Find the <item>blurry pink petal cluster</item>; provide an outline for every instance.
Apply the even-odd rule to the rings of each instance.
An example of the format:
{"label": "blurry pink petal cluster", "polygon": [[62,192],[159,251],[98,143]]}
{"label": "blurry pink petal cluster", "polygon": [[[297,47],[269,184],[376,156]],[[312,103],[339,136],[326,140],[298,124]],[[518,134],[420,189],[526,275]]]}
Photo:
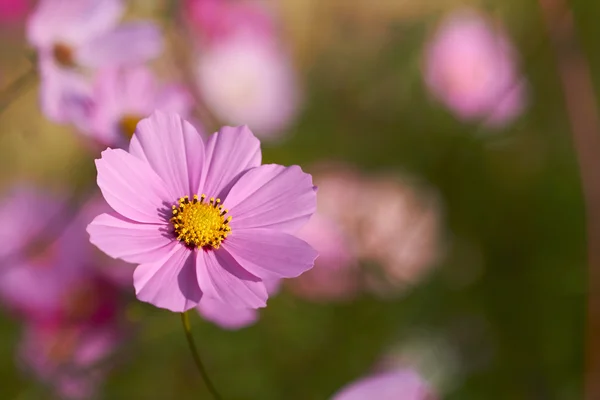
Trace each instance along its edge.
{"label": "blurry pink petal cluster", "polygon": [[346,386],[333,396],[331,400],[363,400],[367,399],[388,400],[433,400],[436,398],[427,384],[416,372],[410,369],[397,369],[374,374],[358,380]]}
{"label": "blurry pink petal cluster", "polygon": [[97,161],[98,185],[113,211],[97,216],[88,228],[91,242],[109,255],[138,265],[134,273],[134,284],[138,299],[175,312],[182,312],[198,305],[202,299],[210,299],[236,309],[254,309],[266,306],[268,296],[266,281],[298,276],[312,267],[318,253],[295,235],[316,210],[316,195],[311,176],[305,173],[297,166],[285,167],[274,164],[261,165],[260,142],[247,127],[224,127],[205,141],[192,125],[176,114],[157,111],[138,124],[127,151],[120,149],[106,149]]}
{"label": "blurry pink petal cluster", "polygon": [[425,50],[424,71],[424,79],[432,94],[454,112],[458,118],[465,120],[480,120],[490,127],[500,127],[509,123],[521,114],[527,102],[527,85],[518,70],[518,55],[505,32],[489,21],[487,17],[474,10],[462,9],[449,14],[440,24]]}
{"label": "blurry pink petal cluster", "polygon": [[198,37],[198,50],[197,81],[199,93],[208,107],[221,122],[234,125],[246,124],[261,138],[273,138],[279,136],[291,125],[299,111],[301,95],[296,75],[290,55],[280,42],[273,15],[260,2],[250,1],[202,0],[191,0],[187,2],[187,19]]}
{"label": "blurry pink petal cluster", "polygon": [[126,326],[121,317],[120,292],[124,285],[117,276],[106,271],[111,267],[126,268],[97,253],[87,240],[85,229],[94,214],[107,207],[99,197],[91,200],[77,213],[70,212],[68,203],[31,187],[17,187],[6,197],[0,207],[3,223],[1,236],[6,237],[9,231],[17,238],[3,253],[0,275],[0,300],[3,306],[24,324],[24,334],[18,352],[18,364],[45,383],[53,387],[60,396],[67,398],[89,398],[108,372],[107,366],[95,368],[100,363],[104,363],[125,340]]}
{"label": "blurry pink petal cluster", "polygon": [[314,300],[349,300],[363,290],[385,297],[401,294],[406,287],[417,284],[437,262],[442,252],[441,237],[441,211],[438,199],[432,190],[412,182],[409,178],[392,175],[365,175],[341,164],[316,167],[315,182],[319,189],[317,212],[299,235],[319,251],[320,255],[313,269],[290,283],[291,288],[299,295]]}
{"label": "blurry pink petal cluster", "polygon": [[[84,123],[86,111],[86,104],[91,96],[92,89],[89,75],[99,68],[114,67],[140,64],[159,55],[163,45],[160,30],[150,22],[119,22],[125,10],[124,0],[41,0],[29,18],[27,26],[27,37],[29,42],[37,51],[41,79],[40,94],[41,107],[45,115],[53,121],[61,123]],[[132,45],[123,46],[124,42]]]}
{"label": "blurry pink petal cluster", "polygon": [[184,117],[189,117],[193,104],[193,100],[189,92],[181,85],[172,83],[163,85],[158,82],[151,70],[143,66],[134,67],[107,68],[98,72],[93,88],[93,106],[89,112],[89,125],[83,130],[105,146],[126,148],[138,122],[149,115],[155,110],[177,113]]}

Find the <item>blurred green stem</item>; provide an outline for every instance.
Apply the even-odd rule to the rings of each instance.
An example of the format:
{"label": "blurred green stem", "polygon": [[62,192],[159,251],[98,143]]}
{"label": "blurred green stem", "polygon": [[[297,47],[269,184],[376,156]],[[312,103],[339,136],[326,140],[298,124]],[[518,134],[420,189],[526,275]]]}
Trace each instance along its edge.
{"label": "blurred green stem", "polygon": [[189,317],[187,312],[181,313],[181,318],[183,326],[187,341],[195,363],[208,389],[216,400],[222,400],[222,398],[217,391],[215,387],[209,377],[203,365],[196,346],[192,335]]}

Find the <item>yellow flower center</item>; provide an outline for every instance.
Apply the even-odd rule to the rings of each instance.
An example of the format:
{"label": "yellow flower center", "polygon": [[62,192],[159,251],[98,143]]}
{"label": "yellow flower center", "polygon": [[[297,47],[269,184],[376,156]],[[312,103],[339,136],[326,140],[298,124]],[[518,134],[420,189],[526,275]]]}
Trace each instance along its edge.
{"label": "yellow flower center", "polygon": [[126,115],[119,121],[118,126],[120,131],[127,139],[131,139],[131,138],[135,132],[138,123],[142,118],[138,116],[134,115]]}
{"label": "yellow flower center", "polygon": [[209,248],[218,249],[223,241],[231,231],[231,227],[227,224],[231,221],[231,216],[225,218],[225,213],[229,212],[220,205],[220,199],[215,199],[211,197],[209,201],[205,203],[206,195],[202,194],[199,199],[198,195],[194,195],[191,201],[188,196],[180,198],[177,205],[172,205],[172,213],[173,217],[170,220],[173,225],[175,234],[178,240],[185,243],[188,247],[195,248]]}
{"label": "yellow flower center", "polygon": [[74,58],[73,51],[71,47],[63,43],[56,43],[53,48],[53,55],[56,62],[63,67],[71,68],[76,66]]}

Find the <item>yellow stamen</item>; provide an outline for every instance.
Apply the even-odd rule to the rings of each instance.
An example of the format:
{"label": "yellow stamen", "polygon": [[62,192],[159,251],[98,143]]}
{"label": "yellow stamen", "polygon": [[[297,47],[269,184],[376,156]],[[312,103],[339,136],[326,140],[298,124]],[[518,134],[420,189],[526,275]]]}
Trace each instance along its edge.
{"label": "yellow stamen", "polygon": [[134,115],[126,115],[119,121],[118,126],[120,131],[127,139],[131,139],[131,138],[135,132],[138,123],[142,118],[138,116]]}
{"label": "yellow stamen", "polygon": [[189,196],[182,197],[178,200],[178,204],[172,206],[172,217],[170,221],[173,225],[175,235],[178,240],[193,248],[209,248],[218,249],[223,241],[231,231],[231,227],[227,224],[231,221],[231,217],[225,217],[225,213],[229,212],[220,205],[221,200],[212,198],[208,203],[204,201],[207,196],[203,194],[199,197],[195,194],[190,202]]}

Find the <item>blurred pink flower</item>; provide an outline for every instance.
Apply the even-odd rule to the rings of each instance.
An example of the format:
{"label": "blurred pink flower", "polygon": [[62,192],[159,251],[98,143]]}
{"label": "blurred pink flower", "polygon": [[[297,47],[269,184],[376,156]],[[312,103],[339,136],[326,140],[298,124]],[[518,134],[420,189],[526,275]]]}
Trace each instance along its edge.
{"label": "blurred pink flower", "polygon": [[[299,236],[313,246],[320,254],[313,269],[288,284],[295,293],[308,299],[321,301],[348,300],[361,291],[368,291],[385,297],[404,293],[405,288],[422,280],[440,258],[442,252],[441,235],[441,208],[434,191],[412,181],[407,177],[399,177],[395,175],[366,175],[344,165],[324,165],[316,167],[315,182],[319,189],[317,212],[305,227],[299,232]],[[365,196],[364,193],[376,193],[377,201],[373,201],[372,196]]]}
{"label": "blurred pink flower", "polygon": [[360,259],[373,261],[379,264],[381,273],[373,273],[365,274],[367,289],[381,295],[401,293],[404,287],[414,285],[420,281],[439,260],[442,252],[441,237],[442,226],[439,200],[434,191],[421,185],[418,187],[410,182],[408,178],[381,175],[364,181],[363,191],[369,193],[378,193],[378,202],[371,202],[365,197],[365,204],[356,208],[360,227],[357,231],[357,247]]}
{"label": "blurred pink flower", "polygon": [[98,184],[106,200],[115,212],[99,215],[88,227],[91,242],[109,255],[138,265],[134,274],[134,283],[138,299],[172,311],[181,312],[196,306],[204,295],[237,308],[264,308],[268,296],[264,280],[298,276],[312,267],[317,254],[308,244],[293,235],[312,215],[316,207],[316,196],[310,175],[306,174],[297,166],[261,165],[260,143],[247,127],[224,127],[205,142],[193,126],[176,115],[157,111],[140,122],[129,146],[129,152],[119,149],[106,149],[96,163],[98,171]]}
{"label": "blurred pink flower", "polygon": [[286,51],[273,43],[273,40],[257,34],[236,34],[218,41],[201,50],[197,71],[197,81],[200,93],[209,108],[219,120],[232,125],[247,124],[259,137],[268,138],[280,135],[291,125],[299,111],[301,95],[292,61]]}
{"label": "blurred pink flower", "polygon": [[138,122],[149,115],[155,110],[174,112],[185,118],[189,115],[193,101],[190,94],[183,86],[175,84],[160,85],[152,72],[144,66],[135,67],[115,68],[108,68],[100,70],[96,77],[93,95],[94,104],[91,115],[89,133],[101,143],[111,147],[125,147],[133,134]]}
{"label": "blurred pink flower", "polygon": [[[94,248],[89,243],[85,229],[91,218],[90,214],[106,207],[97,198],[87,203],[80,211],[67,213],[67,204],[34,188],[18,187],[0,208],[3,231],[22,238],[18,242],[12,241],[11,250],[14,254],[0,272],[0,299],[6,308],[25,322],[26,327],[18,355],[20,364],[41,380],[54,387],[61,396],[69,398],[88,398],[105,372],[101,370],[86,371],[111,353],[124,338],[122,322],[120,318],[120,285],[97,264],[103,260],[96,257]],[[115,263],[111,260],[105,267]],[[23,235],[14,235],[22,230]]]}
{"label": "blurred pink flower", "polygon": [[26,16],[29,11],[31,7],[31,0],[0,0],[0,23],[10,23],[19,22]]}
{"label": "blurred pink flower", "polygon": [[[3,229],[14,236],[22,236],[21,241],[10,246],[12,251],[10,258],[0,272],[0,299],[5,306],[19,317],[36,321],[47,321],[65,317],[73,310],[70,297],[76,288],[87,288],[91,282],[111,280],[112,274],[105,272],[112,267],[122,267],[104,256],[98,258],[94,247],[90,245],[85,229],[91,218],[88,212],[92,202],[85,206],[81,212],[65,213],[67,204],[35,189],[22,187],[15,190],[0,209],[0,216]],[[28,229],[25,235],[13,235],[24,228]],[[93,204],[96,209],[99,199],[94,199]],[[108,262],[99,267],[104,260]],[[133,270],[129,269],[130,276]]]}
{"label": "blurred pink flower", "polygon": [[84,321],[73,323],[58,322],[41,324],[36,322],[26,322],[24,334],[18,349],[17,360],[22,369],[31,373],[38,379],[52,387],[62,398],[75,399],[87,399],[92,397],[109,372],[109,365],[107,361],[116,351],[123,342],[126,336],[124,329],[116,320],[108,320],[101,324],[91,324]]}
{"label": "blurred pink flower", "polygon": [[[233,330],[237,330],[251,325],[258,321],[260,312],[256,309],[246,308],[235,308],[226,303],[205,297],[203,297],[196,308],[200,315],[205,319],[214,323],[224,329]],[[266,280],[264,282],[270,297],[276,294],[279,289],[280,284],[280,280]]]}
{"label": "blurred pink flower", "polygon": [[11,264],[18,262],[23,259],[25,251],[30,250],[25,248],[35,240],[48,239],[46,235],[42,238],[42,234],[52,232],[57,225],[53,219],[62,220],[61,216],[64,211],[65,204],[62,200],[42,193],[33,187],[25,184],[19,184],[11,189],[4,196],[0,203],[0,239],[3,244],[0,248],[0,272]]}
{"label": "blurred pink flower", "polygon": [[248,1],[212,0],[185,0],[183,6],[184,18],[186,18],[192,29],[206,42],[212,42],[225,39],[229,36],[241,33],[259,34],[267,38],[275,37],[275,25],[273,17],[263,3],[255,0]]}
{"label": "blurred pink flower", "polygon": [[149,22],[135,22],[118,24],[124,10],[123,0],[41,0],[29,18],[27,26],[27,35],[29,43],[37,48],[42,80],[40,96],[43,110],[47,117],[56,122],[70,122],[65,115],[69,106],[63,102],[64,97],[71,97],[74,90],[76,96],[80,96],[80,85],[73,82],[84,78],[77,79],[78,67],[93,68],[137,64],[157,56],[162,50],[162,38],[158,27]]}
{"label": "blurred pink flower", "polygon": [[518,70],[518,57],[505,32],[492,26],[484,16],[473,10],[460,10],[451,14],[443,20],[425,51],[424,77],[426,82],[434,96],[452,110],[462,120],[482,120],[489,126],[501,126],[510,122],[524,110],[527,95],[525,82]]}
{"label": "blurred pink flower", "polygon": [[376,374],[361,379],[344,387],[332,397],[332,400],[363,400],[367,399],[388,400],[432,400],[435,398],[427,384],[417,373],[409,369],[399,369]]}
{"label": "blurred pink flower", "polygon": [[290,286],[293,291],[305,298],[318,301],[348,300],[360,291],[361,283],[359,278],[358,259],[343,230],[338,226],[334,220],[316,213],[297,235],[316,249],[320,257],[315,261],[315,265],[312,269],[291,282]]}

